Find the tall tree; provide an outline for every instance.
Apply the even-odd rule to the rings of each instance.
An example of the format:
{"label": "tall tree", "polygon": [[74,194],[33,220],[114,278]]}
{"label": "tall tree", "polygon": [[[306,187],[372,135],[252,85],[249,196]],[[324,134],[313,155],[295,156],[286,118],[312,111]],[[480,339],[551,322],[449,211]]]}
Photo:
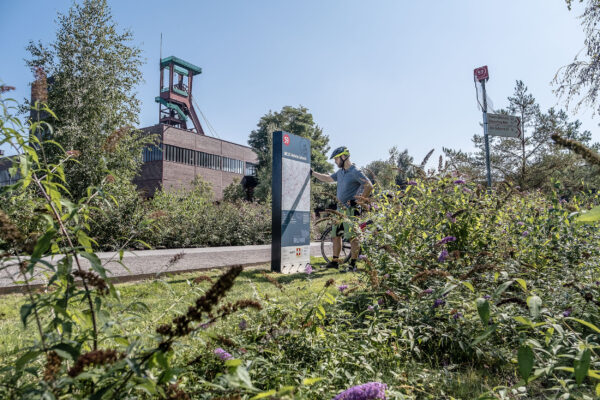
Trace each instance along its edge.
{"label": "tall tree", "polygon": [[[552,142],[550,137],[553,133],[587,143],[592,139],[588,131],[580,132],[581,124],[578,120],[571,122],[564,111],[551,108],[545,113],[540,111],[539,106],[522,81],[517,81],[513,96],[508,97],[508,108],[499,112],[519,116],[522,120],[522,138],[490,137],[490,158],[493,180],[497,181],[504,180],[513,181],[525,189],[532,188],[549,188],[551,179],[560,177],[568,181],[581,178],[582,174],[564,173],[572,167],[573,157],[563,150],[558,149]],[[478,150],[475,154],[448,149],[443,150],[451,165],[462,172],[484,180],[485,162],[484,140],[482,135],[474,135],[472,141]],[[574,181],[569,183],[575,185]]]}
{"label": "tall tree", "polygon": [[55,129],[53,138],[65,148],[81,151],[77,162],[67,166],[68,188],[76,199],[82,195],[86,187],[98,184],[106,175],[106,170],[111,170],[117,177],[127,181],[131,180],[139,169],[142,144],[132,127],[138,123],[139,101],[135,96],[135,88],[142,80],[141,68],[142,62],[140,49],[131,43],[134,39],[130,31],[120,32],[113,20],[106,0],[84,0],[80,3],[74,3],[66,14],[58,13],[56,38],[48,45],[30,42],[27,48],[31,56],[27,63],[33,69],[43,69],[48,76],[48,104],[60,119],[53,122]]}
{"label": "tall tree", "polygon": [[[561,68],[557,73],[553,81],[553,83],[557,86],[556,91],[557,95],[565,100],[567,106],[573,104],[576,112],[582,105],[587,105],[593,108],[595,112],[600,111],[600,104],[597,99],[600,92],[600,53],[600,31],[597,26],[600,21],[600,2],[597,0],[587,0],[583,14],[580,17],[582,26],[585,34],[584,51],[579,52],[571,63]],[[572,0],[565,0],[570,11],[571,10]],[[578,1],[582,4],[583,0]]]}
{"label": "tall tree", "polygon": [[265,201],[271,192],[272,152],[272,132],[280,130],[285,131],[311,140],[311,166],[315,171],[325,173],[333,171],[333,167],[328,161],[327,153],[329,149],[329,138],[315,122],[312,115],[305,106],[296,107],[286,106],[279,112],[270,111],[260,119],[255,130],[250,133],[248,142],[258,156],[258,172],[259,184],[255,191],[256,198]]}

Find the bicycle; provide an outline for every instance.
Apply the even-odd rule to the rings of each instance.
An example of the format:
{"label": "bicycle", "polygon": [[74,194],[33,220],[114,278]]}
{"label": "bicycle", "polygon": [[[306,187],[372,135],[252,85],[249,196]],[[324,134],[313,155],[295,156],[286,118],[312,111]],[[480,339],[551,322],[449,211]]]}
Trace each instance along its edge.
{"label": "bicycle", "polygon": [[[333,239],[332,230],[337,224],[328,219],[322,219],[316,223],[317,226],[321,222],[326,222],[327,224],[326,228],[324,229],[319,238],[321,253],[322,256],[327,263],[333,259]],[[349,262],[351,255],[351,241],[344,235],[342,237],[342,245],[339,259],[342,264]],[[372,219],[360,224],[359,229],[364,230],[366,226],[372,223]],[[325,210],[325,212],[331,211],[333,210]]]}

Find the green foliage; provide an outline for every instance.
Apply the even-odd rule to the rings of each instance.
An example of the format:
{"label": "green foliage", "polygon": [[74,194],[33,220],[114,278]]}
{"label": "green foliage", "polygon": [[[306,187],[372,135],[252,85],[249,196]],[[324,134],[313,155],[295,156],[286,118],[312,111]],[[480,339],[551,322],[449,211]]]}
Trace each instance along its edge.
{"label": "green foliage", "polygon": [[296,107],[286,106],[279,112],[270,112],[262,117],[257,125],[257,129],[250,133],[248,142],[258,156],[258,172],[259,184],[254,192],[258,199],[264,202],[271,193],[272,143],[272,132],[280,130],[285,131],[311,140],[311,168],[318,172],[325,173],[333,171],[332,165],[328,162],[329,138],[319,126],[315,124],[312,114],[303,106]]}
{"label": "green foliage", "polygon": [[198,177],[190,190],[180,190],[158,191],[149,203],[148,208],[148,217],[153,220],[153,229],[145,232],[141,237],[144,242],[154,247],[164,248],[199,247],[262,244],[270,242],[270,205],[244,202],[238,202],[234,203],[226,201],[216,204],[212,202],[213,194],[209,184],[203,181]]}
{"label": "green foliage", "polygon": [[[551,139],[552,134],[589,144],[591,140],[591,134],[588,130],[581,132],[581,121],[571,121],[564,111],[551,108],[545,113],[541,111],[536,101],[523,82],[519,80],[516,84],[513,96],[508,96],[508,108],[498,112],[519,116],[522,121],[522,138],[490,137],[490,160],[492,177],[495,182],[510,181],[524,189],[541,189],[548,193],[553,191],[553,179],[562,182],[566,195],[598,185],[598,167],[586,165],[575,156],[554,145]],[[443,149],[453,168],[480,181],[485,181],[485,151],[483,134],[473,135],[473,144],[479,149],[475,154],[466,153],[459,150]]]}
{"label": "green foliage", "polygon": [[[123,182],[130,181],[138,172],[141,161],[141,151],[148,139],[138,135],[132,127],[138,123],[139,103],[135,95],[135,88],[142,80],[141,67],[142,63],[141,50],[132,44],[133,37],[130,31],[120,32],[113,20],[106,0],[84,0],[80,3],[74,3],[66,14],[58,13],[56,38],[48,45],[31,42],[27,48],[31,55],[27,63],[31,68],[51,77],[48,88],[40,87],[40,96],[61,119],[52,122],[54,129],[52,138],[67,150],[75,150],[79,152],[78,162],[65,165],[65,173],[69,178],[65,185],[74,201],[84,197],[88,187],[97,185],[106,177],[108,169]],[[53,163],[57,163],[62,154],[54,148],[48,148],[45,156]]]}
{"label": "green foliage", "polygon": [[234,202],[242,201],[246,199],[246,194],[238,178],[234,178],[233,182],[229,185],[223,190],[223,201]]}

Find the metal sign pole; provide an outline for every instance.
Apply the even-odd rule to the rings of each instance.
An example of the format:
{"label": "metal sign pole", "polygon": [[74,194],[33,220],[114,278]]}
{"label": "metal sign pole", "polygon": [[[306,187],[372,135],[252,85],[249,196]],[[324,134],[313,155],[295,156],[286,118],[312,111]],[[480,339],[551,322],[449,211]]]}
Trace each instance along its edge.
{"label": "metal sign pole", "polygon": [[485,85],[485,79],[481,80],[483,97],[483,121],[484,131],[485,149],[486,157],[487,179],[487,183],[488,189],[491,189],[491,178],[490,155],[489,144],[488,129],[487,106],[486,92]]}

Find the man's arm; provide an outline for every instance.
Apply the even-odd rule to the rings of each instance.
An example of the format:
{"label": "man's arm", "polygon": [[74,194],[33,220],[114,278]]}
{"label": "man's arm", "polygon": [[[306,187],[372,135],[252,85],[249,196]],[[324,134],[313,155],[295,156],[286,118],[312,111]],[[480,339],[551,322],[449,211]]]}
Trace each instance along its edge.
{"label": "man's arm", "polygon": [[331,176],[327,174],[318,173],[318,172],[311,170],[311,175],[321,182],[331,183],[335,182],[333,178],[331,178]]}

